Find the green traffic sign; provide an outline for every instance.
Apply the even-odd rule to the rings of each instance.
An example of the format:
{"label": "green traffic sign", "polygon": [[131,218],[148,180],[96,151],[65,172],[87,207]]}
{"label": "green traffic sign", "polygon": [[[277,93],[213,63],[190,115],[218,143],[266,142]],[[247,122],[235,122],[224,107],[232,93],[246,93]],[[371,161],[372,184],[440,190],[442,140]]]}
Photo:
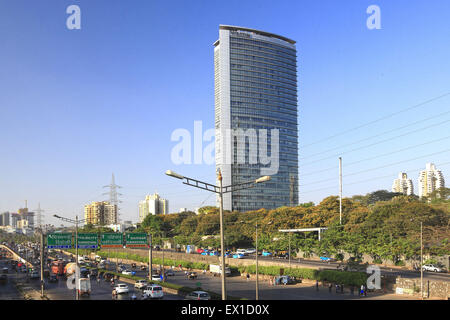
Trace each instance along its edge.
{"label": "green traffic sign", "polygon": [[94,249],[98,247],[98,237],[97,233],[78,233],[78,248],[89,249]]}
{"label": "green traffic sign", "polygon": [[121,233],[102,233],[101,236],[100,243],[102,248],[106,248],[123,247],[123,234]]}
{"label": "green traffic sign", "polygon": [[47,235],[47,245],[48,249],[52,249],[57,248],[59,249],[70,248],[72,247],[72,233],[52,233]]}
{"label": "green traffic sign", "polygon": [[125,238],[126,240],[126,244],[125,244],[127,248],[140,247],[147,247],[148,245],[147,233],[127,233]]}

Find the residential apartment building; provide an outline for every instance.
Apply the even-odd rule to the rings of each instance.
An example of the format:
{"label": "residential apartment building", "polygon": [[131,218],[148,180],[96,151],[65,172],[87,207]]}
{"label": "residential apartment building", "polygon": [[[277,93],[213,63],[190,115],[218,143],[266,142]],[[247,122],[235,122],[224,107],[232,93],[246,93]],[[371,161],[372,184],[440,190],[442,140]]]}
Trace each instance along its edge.
{"label": "residential apartment building", "polygon": [[[271,175],[271,180],[248,189],[237,190],[224,194],[224,209],[241,211],[256,210],[262,208],[271,209],[283,206],[294,206],[298,204],[298,159],[297,54],[295,41],[272,33],[246,28],[223,25],[219,26],[219,38],[214,44],[215,90],[215,143],[216,169],[221,171],[224,186],[234,185],[253,180],[265,175]],[[268,155],[277,159],[267,160]]]}
{"label": "residential apartment building", "polygon": [[0,226],[9,226],[10,224],[10,214],[9,212],[5,212],[0,214]]}
{"label": "residential apartment building", "polygon": [[392,192],[399,193],[401,193],[405,195],[412,195],[414,194],[413,185],[412,179],[408,178],[406,173],[399,173],[398,178],[394,180],[392,187]]}
{"label": "residential apartment building", "polygon": [[151,214],[154,215],[164,214],[169,214],[169,201],[160,197],[156,192],[152,195],[146,195],[145,200],[139,201],[139,222],[143,221],[147,215]]}
{"label": "residential apartment building", "polygon": [[432,163],[426,163],[426,169],[419,173],[419,196],[420,198],[429,196],[432,192],[440,188],[445,188],[445,183],[444,178],[442,172],[436,169],[435,165]]}
{"label": "residential apartment building", "polygon": [[104,201],[102,202],[92,202],[91,204],[85,205],[84,209],[86,222],[84,224],[106,225],[117,224],[118,217],[117,210],[117,206],[109,203],[109,202]]}

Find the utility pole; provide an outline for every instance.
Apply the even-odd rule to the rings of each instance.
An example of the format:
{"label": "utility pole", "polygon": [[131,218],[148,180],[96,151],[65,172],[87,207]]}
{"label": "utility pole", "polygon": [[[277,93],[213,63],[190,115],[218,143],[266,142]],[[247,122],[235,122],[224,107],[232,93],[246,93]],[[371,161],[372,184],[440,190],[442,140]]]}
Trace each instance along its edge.
{"label": "utility pole", "polygon": [[45,297],[44,296],[44,232],[41,226],[40,232],[41,230],[40,239],[40,264],[41,282],[41,298]]}
{"label": "utility pole", "polygon": [[421,298],[423,301],[423,224],[421,220],[421,239],[420,237],[421,245],[421,262],[420,266],[421,274]]}
{"label": "utility pole", "polygon": [[150,232],[149,233],[149,243],[150,241],[149,249],[149,265],[148,269],[149,275],[149,281],[153,280],[152,279],[152,246],[152,236]]}
{"label": "utility pole", "polygon": [[340,201],[340,210],[339,208],[340,216],[340,224],[342,224],[342,159],[343,158],[339,157],[339,191],[340,197],[339,195]]}
{"label": "utility pole", "polygon": [[259,289],[258,264],[258,225],[256,222],[256,234],[255,238],[256,244],[256,280],[256,300],[259,300]]}
{"label": "utility pole", "polygon": [[76,293],[76,300],[79,300],[79,265],[78,246],[78,217],[77,214],[75,219],[76,233],[75,239],[76,253],[76,262],[75,279],[76,285],[75,283]]}
{"label": "utility pole", "polygon": [[162,268],[163,282],[165,282],[165,273],[164,258],[164,238],[160,239],[162,240]]}
{"label": "utility pole", "polygon": [[289,251],[288,255],[289,261],[289,269],[291,269],[291,234],[289,231]]}

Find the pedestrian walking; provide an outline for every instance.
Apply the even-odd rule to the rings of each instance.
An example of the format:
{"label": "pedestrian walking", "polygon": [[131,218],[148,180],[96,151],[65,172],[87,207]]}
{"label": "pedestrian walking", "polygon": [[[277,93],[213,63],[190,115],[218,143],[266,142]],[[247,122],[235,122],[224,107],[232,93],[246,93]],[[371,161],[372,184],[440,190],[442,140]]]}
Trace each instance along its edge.
{"label": "pedestrian walking", "polygon": [[250,277],[249,273],[248,272],[246,276],[247,280],[248,282],[250,278]]}
{"label": "pedestrian walking", "polygon": [[361,285],[360,291],[359,292],[359,296],[362,296],[364,293],[364,285]]}
{"label": "pedestrian walking", "polygon": [[338,293],[339,286],[337,283],[335,286],[336,293]]}
{"label": "pedestrian walking", "polygon": [[333,292],[332,291],[332,285],[333,284],[329,283],[329,293]]}
{"label": "pedestrian walking", "polygon": [[316,291],[319,291],[319,283],[317,279],[316,281],[316,285],[315,283]]}

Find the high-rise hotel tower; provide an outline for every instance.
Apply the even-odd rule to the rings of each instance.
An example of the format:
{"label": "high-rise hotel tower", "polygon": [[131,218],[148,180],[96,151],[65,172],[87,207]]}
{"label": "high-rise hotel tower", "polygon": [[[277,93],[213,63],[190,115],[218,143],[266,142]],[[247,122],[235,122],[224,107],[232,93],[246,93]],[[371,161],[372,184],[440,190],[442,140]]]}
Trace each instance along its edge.
{"label": "high-rise hotel tower", "polygon": [[283,206],[298,205],[298,156],[297,59],[295,41],[279,35],[247,28],[224,25],[219,26],[219,38],[214,44],[215,84],[215,122],[216,138],[215,142],[216,162],[216,169],[220,169],[223,177],[223,186],[238,184],[267,175],[271,175],[271,180],[249,189],[224,194],[224,209],[241,211],[256,210],[262,208],[271,209]]}

